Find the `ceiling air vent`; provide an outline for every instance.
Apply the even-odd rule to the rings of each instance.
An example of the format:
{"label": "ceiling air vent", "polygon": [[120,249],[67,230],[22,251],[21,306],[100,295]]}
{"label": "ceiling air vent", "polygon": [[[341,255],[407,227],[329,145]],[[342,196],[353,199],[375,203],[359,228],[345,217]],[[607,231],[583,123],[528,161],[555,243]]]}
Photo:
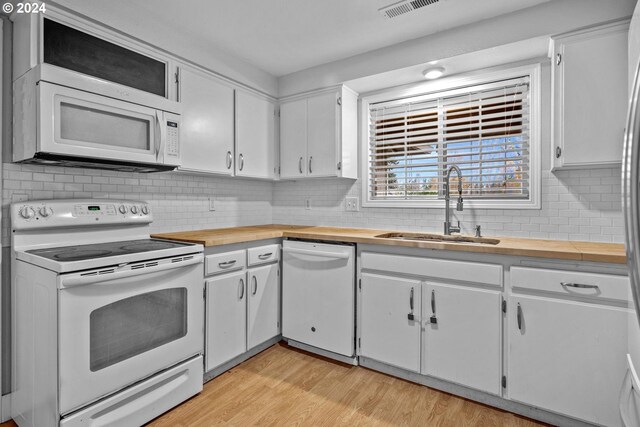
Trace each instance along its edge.
{"label": "ceiling air vent", "polygon": [[426,6],[438,3],[445,0],[403,0],[382,8],[378,11],[388,18],[393,18]]}

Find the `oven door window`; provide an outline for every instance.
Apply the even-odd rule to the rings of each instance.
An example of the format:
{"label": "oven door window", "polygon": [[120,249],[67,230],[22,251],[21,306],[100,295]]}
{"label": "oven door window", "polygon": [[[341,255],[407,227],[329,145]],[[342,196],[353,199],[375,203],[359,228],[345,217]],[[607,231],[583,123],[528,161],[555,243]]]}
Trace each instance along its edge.
{"label": "oven door window", "polygon": [[185,336],[187,332],[187,288],[171,288],[138,295],[117,301],[93,311],[90,315],[90,371],[95,372],[145,352],[156,348]]}

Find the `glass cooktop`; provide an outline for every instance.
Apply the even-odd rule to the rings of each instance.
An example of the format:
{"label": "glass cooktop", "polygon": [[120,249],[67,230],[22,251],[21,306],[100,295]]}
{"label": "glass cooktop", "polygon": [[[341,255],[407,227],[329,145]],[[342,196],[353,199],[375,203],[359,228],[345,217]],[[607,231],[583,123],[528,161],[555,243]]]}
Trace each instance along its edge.
{"label": "glass cooktop", "polygon": [[194,245],[190,243],[175,242],[156,239],[143,239],[139,240],[124,241],[85,245],[69,246],[31,250],[25,252],[60,262],[69,262],[123,255],[146,252],[190,246]]}

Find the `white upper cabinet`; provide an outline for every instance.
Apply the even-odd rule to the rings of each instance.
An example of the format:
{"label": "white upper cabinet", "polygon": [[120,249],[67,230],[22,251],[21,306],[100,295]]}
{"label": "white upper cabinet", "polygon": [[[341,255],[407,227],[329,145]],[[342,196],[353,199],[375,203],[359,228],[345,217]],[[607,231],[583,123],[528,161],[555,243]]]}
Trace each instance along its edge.
{"label": "white upper cabinet", "polygon": [[214,76],[190,67],[180,67],[179,99],[182,106],[182,127],[181,131],[182,151],[182,161],[181,170],[230,175],[233,175],[234,129],[234,89]]}
{"label": "white upper cabinet", "polygon": [[280,119],[281,147],[280,154],[281,164],[281,179],[291,179],[309,177],[330,177],[357,178],[357,94],[343,85],[311,94],[289,98],[282,101],[280,109]]}
{"label": "white upper cabinet", "polygon": [[275,119],[275,108],[274,103],[258,95],[241,90],[236,90],[236,163],[235,172],[237,176],[241,176],[268,179],[274,179],[276,170]]}
{"label": "white upper cabinet", "polygon": [[303,98],[281,104],[280,109],[280,174],[281,178],[297,178],[306,176],[307,140],[307,99]]}
{"label": "white upper cabinet", "polygon": [[625,124],[627,103],[627,37],[629,24],[627,20],[552,37],[549,53],[552,60],[552,69],[553,103],[552,107],[553,169],[567,168],[602,167],[621,163],[623,136]]}

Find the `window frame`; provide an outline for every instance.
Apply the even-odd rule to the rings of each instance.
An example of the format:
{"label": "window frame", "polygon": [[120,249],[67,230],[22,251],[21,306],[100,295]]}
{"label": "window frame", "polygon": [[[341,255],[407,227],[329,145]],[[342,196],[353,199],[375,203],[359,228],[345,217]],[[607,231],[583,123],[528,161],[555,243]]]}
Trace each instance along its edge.
{"label": "window frame", "polygon": [[361,142],[360,146],[361,166],[360,170],[362,207],[393,208],[444,208],[445,200],[437,198],[427,200],[398,199],[392,200],[372,200],[369,190],[370,116],[370,104],[417,96],[426,95],[478,85],[496,81],[529,76],[529,85],[530,107],[529,118],[530,122],[529,161],[530,174],[529,199],[484,198],[480,199],[465,199],[465,208],[484,209],[541,209],[541,177],[540,154],[541,149],[540,136],[541,111],[540,106],[541,96],[540,83],[541,65],[538,63],[529,65],[491,71],[481,71],[437,80],[430,82],[398,87],[370,94],[365,94],[361,99],[360,121],[361,129]]}

